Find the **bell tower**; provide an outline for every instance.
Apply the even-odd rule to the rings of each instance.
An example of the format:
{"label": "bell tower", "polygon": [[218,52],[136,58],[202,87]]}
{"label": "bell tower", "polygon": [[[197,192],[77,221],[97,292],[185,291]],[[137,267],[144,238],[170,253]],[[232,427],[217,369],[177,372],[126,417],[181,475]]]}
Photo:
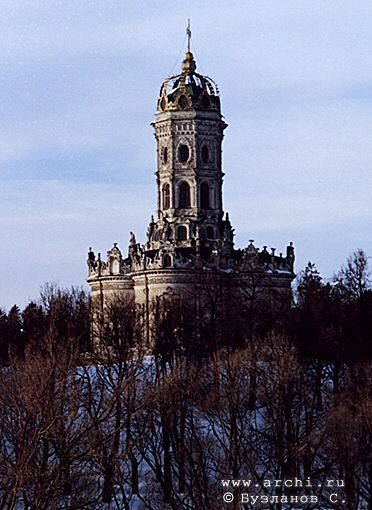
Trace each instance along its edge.
{"label": "bell tower", "polygon": [[[158,250],[166,242],[171,243],[175,249],[187,249],[196,254],[211,250],[217,240],[222,238],[232,246],[232,233],[229,221],[223,220],[222,187],[223,182],[222,161],[222,143],[224,130],[227,126],[222,117],[218,87],[211,79],[196,72],[196,64],[190,49],[190,32],[188,28],[189,44],[182,65],[181,73],[167,78],[162,85],[157,105],[156,119],[153,124],[157,146],[157,221],[152,220],[148,231],[147,250]],[[229,233],[226,240],[226,226]]]}
{"label": "bell tower", "polygon": [[261,251],[250,239],[249,246],[234,250],[234,233],[227,213],[223,211],[222,190],[224,174],[222,170],[222,143],[226,126],[222,114],[218,87],[210,78],[197,72],[196,62],[190,50],[190,29],[188,28],[188,46],[179,74],[169,76],[161,86],[157,104],[156,117],[153,125],[157,148],[157,166],[156,170],[157,200],[156,217],[151,218],[145,244],[138,243],[132,231],[127,256],[123,256],[116,243],[108,253],[106,262],[90,250],[88,256],[89,275],[87,280],[92,289],[93,333],[100,335],[107,302],[120,296],[129,303],[138,306],[143,311],[144,345],[151,345],[152,327],[162,301],[181,299],[193,306],[199,306],[203,300],[201,286],[217,286],[226,300],[258,298],[270,311],[274,305],[282,310],[282,305],[290,307],[292,297],[291,283],[294,278],[294,249],[291,242],[285,254],[275,255],[275,247],[268,251],[265,245]]}

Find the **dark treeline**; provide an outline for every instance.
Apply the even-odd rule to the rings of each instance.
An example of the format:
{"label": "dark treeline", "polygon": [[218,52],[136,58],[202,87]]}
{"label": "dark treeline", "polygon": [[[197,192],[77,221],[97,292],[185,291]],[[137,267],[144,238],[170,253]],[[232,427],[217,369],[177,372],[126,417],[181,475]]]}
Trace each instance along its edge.
{"label": "dark treeline", "polygon": [[39,300],[30,302],[22,312],[17,305],[13,306],[7,314],[0,308],[0,354],[3,366],[7,366],[10,362],[10,358],[23,359],[26,350],[42,351],[46,348],[46,344],[53,345],[59,349],[74,339],[80,352],[89,351],[90,347],[89,319],[90,315],[88,295],[81,289],[62,290],[53,284],[45,284],[41,290]]}
{"label": "dark treeline", "polygon": [[[0,509],[30,510],[79,509],[171,510],[258,509],[372,509],[372,295],[367,256],[360,250],[353,255],[329,283],[324,283],[314,264],[310,263],[298,277],[293,305],[261,299],[259,283],[252,274],[252,286],[244,288],[238,300],[226,300],[225,287],[202,280],[197,305],[183,302],[173,295],[152,303],[151,350],[143,337],[145,313],[117,295],[108,303],[94,338],[91,334],[89,299],[81,289],[63,290],[46,284],[38,301],[29,304],[22,312],[15,306],[8,313],[0,312],[0,344],[3,367],[0,374]],[[252,481],[252,488],[225,486],[229,479]],[[224,503],[223,496],[228,491],[235,497],[233,503]]]}

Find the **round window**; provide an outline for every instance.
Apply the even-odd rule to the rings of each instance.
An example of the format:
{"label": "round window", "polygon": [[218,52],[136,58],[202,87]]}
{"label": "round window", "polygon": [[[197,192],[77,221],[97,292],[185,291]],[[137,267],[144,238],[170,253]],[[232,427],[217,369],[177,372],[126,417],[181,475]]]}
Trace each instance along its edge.
{"label": "round window", "polygon": [[183,109],[185,109],[187,105],[188,101],[187,97],[184,94],[179,97],[178,102],[179,106]]}
{"label": "round window", "polygon": [[179,146],[179,159],[182,163],[186,163],[188,161],[189,157],[189,148],[187,145],[183,144]]}

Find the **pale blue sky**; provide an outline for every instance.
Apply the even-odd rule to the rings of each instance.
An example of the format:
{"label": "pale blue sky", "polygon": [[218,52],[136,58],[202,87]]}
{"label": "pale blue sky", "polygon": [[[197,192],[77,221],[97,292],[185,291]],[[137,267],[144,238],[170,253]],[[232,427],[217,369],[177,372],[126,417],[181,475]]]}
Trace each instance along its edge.
{"label": "pale blue sky", "polygon": [[372,2],[355,0],[229,0],[190,0],[185,4],[172,1],[106,0],[2,0],[0,7],[0,257],[0,307],[25,306],[30,299],[38,298],[40,284],[53,281],[64,287],[84,284],[86,276],[86,256],[89,246],[105,255],[115,241],[126,255],[130,229],[135,232],[139,242],[144,242],[147,224],[156,207],[155,177],[155,142],[150,124],[153,120],[159,88],[166,76],[180,67],[187,18],[191,17],[192,39],[199,69],[219,83],[223,113],[229,126],[224,135],[224,206],[236,230],[236,246],[243,247],[253,238],[257,246],[269,245],[283,251],[290,240],[296,245],[296,272],[302,271],[308,260],[315,262],[324,277],[331,277],[358,247],[372,255],[372,155],[371,78]]}

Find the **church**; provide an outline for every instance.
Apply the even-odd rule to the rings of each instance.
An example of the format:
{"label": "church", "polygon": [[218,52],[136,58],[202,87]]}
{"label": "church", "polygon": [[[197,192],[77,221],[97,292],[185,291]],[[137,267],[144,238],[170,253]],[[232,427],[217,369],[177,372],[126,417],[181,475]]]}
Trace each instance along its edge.
{"label": "church", "polygon": [[190,35],[188,49],[185,55],[180,74],[168,76],[162,85],[157,103],[156,118],[152,125],[157,143],[157,162],[156,181],[157,205],[156,218],[152,215],[144,246],[137,242],[135,235],[131,231],[128,253],[124,255],[115,242],[107,254],[107,259],[103,261],[100,254],[96,257],[91,248],[88,254],[88,283],[91,287],[93,308],[104,310],[105,303],[114,296],[121,295],[149,312],[152,303],[163,296],[187,300],[197,299],[201,279],[216,282],[229,288],[229,292],[235,294],[251,292],[252,280],[256,282],[256,290],[263,300],[291,301],[292,296],[291,283],[294,278],[294,249],[291,242],[284,253],[276,254],[275,249],[257,248],[252,239],[243,250],[234,247],[234,231],[228,214],[223,210],[223,194],[222,145],[226,124],[222,115],[219,89],[213,80],[197,72],[197,66],[190,48]]}

